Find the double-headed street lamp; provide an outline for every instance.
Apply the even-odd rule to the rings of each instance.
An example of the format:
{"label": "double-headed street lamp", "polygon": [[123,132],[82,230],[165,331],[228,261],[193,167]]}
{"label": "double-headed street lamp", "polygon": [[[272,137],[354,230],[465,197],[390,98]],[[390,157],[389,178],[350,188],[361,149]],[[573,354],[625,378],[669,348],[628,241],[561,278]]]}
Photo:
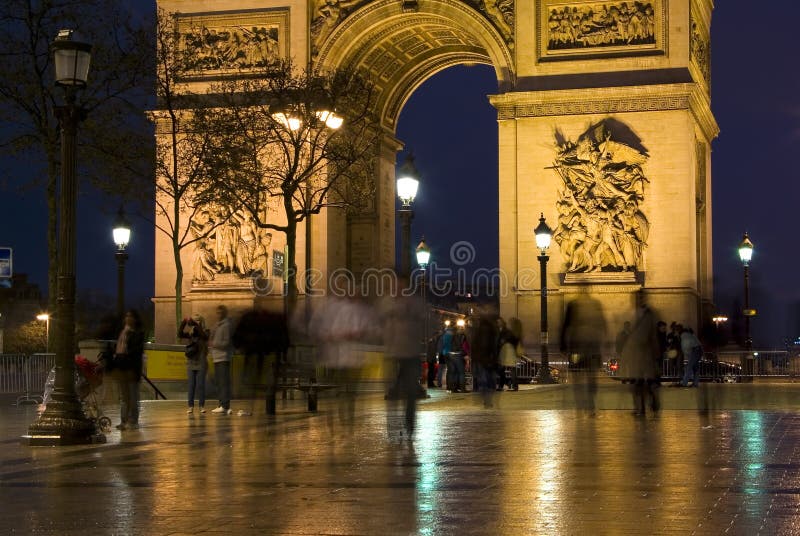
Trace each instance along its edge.
{"label": "double-headed street lamp", "polygon": [[744,348],[749,351],[752,350],[752,341],[750,323],[750,318],[754,315],[755,311],[750,308],[749,267],[753,252],[754,247],[747,233],[745,233],[742,241],[738,247],[738,251],[740,259],[743,265],[744,273],[744,306],[743,313],[745,320],[745,335]]}
{"label": "double-headed street lamp", "polygon": [[118,265],[117,276],[117,317],[120,321],[124,318],[125,302],[125,263],[129,257],[126,248],[130,240],[131,232],[130,226],[125,216],[124,211],[121,205],[112,231],[114,243],[118,246],[115,255]]}
{"label": "double-headed street lamp", "polygon": [[85,116],[85,110],[76,103],[76,91],[86,86],[91,56],[91,45],[80,41],[72,30],[60,30],[52,46],[56,84],[65,90],[65,105],[55,108],[60,125],[61,151],[61,169],[57,289],[55,379],[52,396],[43,413],[30,425],[26,439],[32,445],[60,445],[85,443],[104,440],[104,436],[98,433],[93,422],[87,418],[76,395],[74,383],[75,275],[77,242],[76,235],[76,137],[78,124]]}
{"label": "double-headed street lamp", "polygon": [[[412,154],[408,154],[404,163],[398,171],[396,183],[397,189],[397,195],[401,202],[401,208],[399,211],[399,215],[401,222],[401,240],[400,277],[406,277],[410,274],[411,258],[411,246],[410,241],[411,227],[411,223],[413,219],[413,210],[411,206],[417,194],[419,183],[419,174],[414,164],[414,159]],[[417,248],[417,256],[419,260],[419,248]],[[424,244],[424,238],[423,241],[420,245]]]}
{"label": "double-headed street lamp", "polygon": [[537,257],[540,263],[541,308],[540,315],[541,367],[538,376],[538,383],[543,384],[556,383],[550,374],[548,350],[549,338],[548,333],[547,310],[547,262],[549,258],[547,255],[552,236],[552,231],[546,223],[542,212],[538,225],[534,230],[536,245],[541,254]]}

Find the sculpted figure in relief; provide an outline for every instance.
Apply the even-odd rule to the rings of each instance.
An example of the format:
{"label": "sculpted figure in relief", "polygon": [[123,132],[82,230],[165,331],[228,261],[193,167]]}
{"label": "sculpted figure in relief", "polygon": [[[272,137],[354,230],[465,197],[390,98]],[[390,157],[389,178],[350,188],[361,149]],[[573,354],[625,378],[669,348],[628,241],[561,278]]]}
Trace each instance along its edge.
{"label": "sculpted figure in relief", "polygon": [[561,134],[556,134],[559,140],[558,153],[553,167],[564,183],[556,205],[559,215],[558,224],[553,236],[566,262],[565,270],[569,272],[632,271],[643,269],[642,257],[649,231],[649,224],[640,207],[644,199],[646,179],[641,166],[649,158],[637,139],[628,144],[612,139],[611,122],[605,121],[590,128],[574,142],[564,140]]}
{"label": "sculpted figure in relief", "polygon": [[235,69],[246,69],[266,66],[280,59],[277,26],[253,26],[249,28],[242,26],[234,26],[219,28],[209,28],[202,26],[198,28],[192,28],[183,34],[183,43],[187,50],[193,50],[194,66],[196,71]]}
{"label": "sculpted figure in relief", "polygon": [[199,282],[213,280],[217,274],[224,273],[236,274],[240,277],[248,277],[257,272],[267,275],[269,252],[272,236],[257,226],[251,214],[244,210],[232,213],[224,207],[206,207],[189,223],[190,231],[196,239],[192,265],[192,279]]}
{"label": "sculpted figure in relief", "polygon": [[655,44],[655,16],[652,2],[640,2],[614,1],[553,7],[550,11],[547,24],[548,36],[548,49],[555,50],[596,47]]}

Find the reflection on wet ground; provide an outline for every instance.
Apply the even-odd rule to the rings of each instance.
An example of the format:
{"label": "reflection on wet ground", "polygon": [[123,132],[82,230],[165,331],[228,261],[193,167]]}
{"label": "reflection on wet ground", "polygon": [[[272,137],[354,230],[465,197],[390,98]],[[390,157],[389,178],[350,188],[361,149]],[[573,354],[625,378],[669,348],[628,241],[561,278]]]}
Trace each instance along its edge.
{"label": "reflection on wet ground", "polygon": [[[341,420],[334,399],[321,401],[319,414],[306,413],[303,400],[285,402],[275,417],[187,416],[181,401],[144,403],[141,430],[111,433],[105,445],[51,448],[22,446],[18,439],[34,416],[32,407],[0,407],[0,504],[4,505],[0,527],[23,534],[193,534],[212,532],[239,534],[340,535],[409,534],[628,534],[671,533],[800,534],[800,413],[788,410],[664,410],[659,416],[635,417],[627,409],[600,409],[595,417],[572,409],[535,409],[545,390],[498,394],[494,409],[478,407],[469,394],[452,397],[439,393],[421,405],[413,441],[405,435],[402,406],[385,403],[379,394],[359,398],[353,419]],[[558,385],[547,396],[560,396]]]}

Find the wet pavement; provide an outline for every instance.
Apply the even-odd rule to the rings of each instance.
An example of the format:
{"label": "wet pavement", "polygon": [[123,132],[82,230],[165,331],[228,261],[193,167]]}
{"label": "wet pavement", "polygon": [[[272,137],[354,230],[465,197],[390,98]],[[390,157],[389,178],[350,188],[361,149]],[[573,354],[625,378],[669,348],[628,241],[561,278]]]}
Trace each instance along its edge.
{"label": "wet pavement", "polygon": [[[360,396],[353,407],[337,398],[322,399],[318,414],[306,413],[303,400],[279,402],[278,416],[247,416],[186,415],[182,402],[143,402],[140,431],[110,432],[107,444],[69,447],[28,447],[19,439],[35,416],[35,407],[0,404],[0,528],[7,534],[228,534],[321,535],[732,534],[800,534],[800,385],[703,386],[698,390],[662,389],[665,409],[657,416],[634,417],[624,385],[602,384],[595,416],[570,408],[571,386],[540,386],[496,395],[492,409],[485,409],[474,394],[449,395],[438,390],[420,404],[414,438],[410,441],[403,429],[402,408],[375,395]],[[115,408],[106,408],[116,425]],[[233,409],[248,406],[240,400]]]}

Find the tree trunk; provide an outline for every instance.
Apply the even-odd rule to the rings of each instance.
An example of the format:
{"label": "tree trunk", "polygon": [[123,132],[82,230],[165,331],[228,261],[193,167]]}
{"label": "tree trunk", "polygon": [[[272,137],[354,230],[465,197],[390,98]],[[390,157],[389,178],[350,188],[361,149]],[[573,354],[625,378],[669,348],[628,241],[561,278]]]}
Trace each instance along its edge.
{"label": "tree trunk", "polygon": [[178,330],[183,318],[182,311],[182,290],[183,272],[180,249],[177,245],[173,246],[174,259],[176,271],[175,288],[175,327],[173,331],[176,342],[179,342],[177,338]]}
{"label": "tree trunk", "polygon": [[287,258],[286,267],[288,269],[287,276],[287,286],[285,300],[286,300],[287,318],[292,318],[295,310],[298,296],[297,279],[296,252],[297,228],[297,224],[294,220],[294,214],[287,211],[288,219],[286,230]]}

